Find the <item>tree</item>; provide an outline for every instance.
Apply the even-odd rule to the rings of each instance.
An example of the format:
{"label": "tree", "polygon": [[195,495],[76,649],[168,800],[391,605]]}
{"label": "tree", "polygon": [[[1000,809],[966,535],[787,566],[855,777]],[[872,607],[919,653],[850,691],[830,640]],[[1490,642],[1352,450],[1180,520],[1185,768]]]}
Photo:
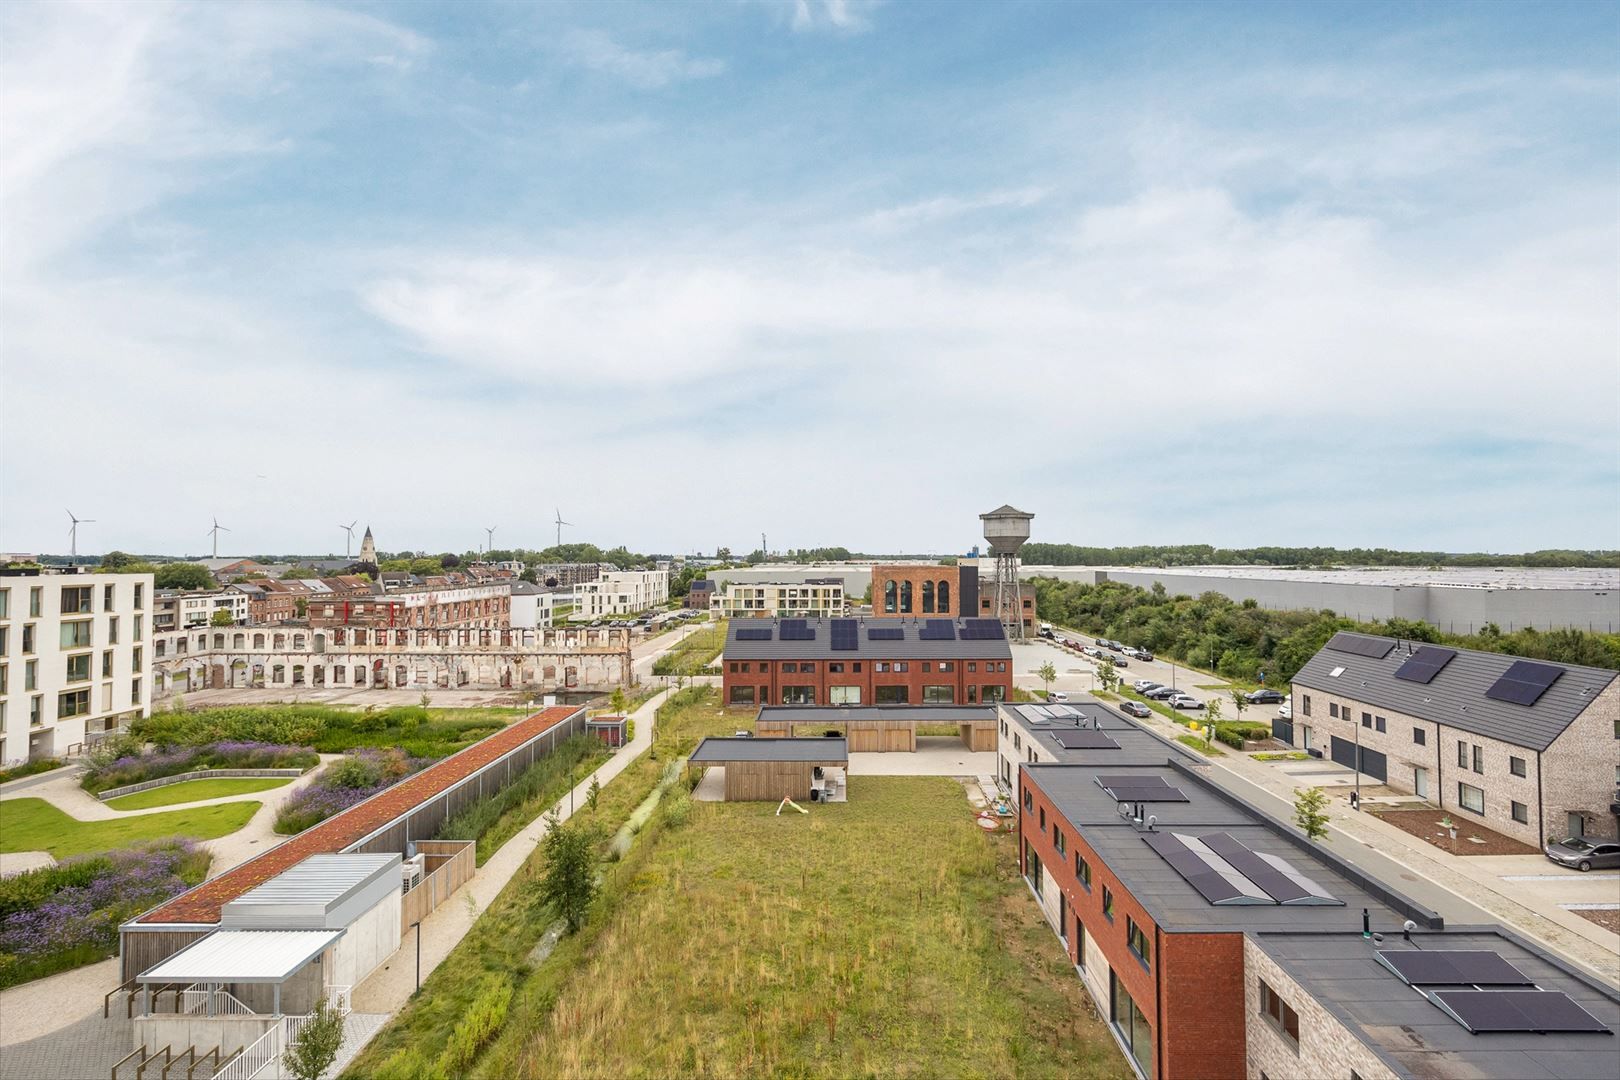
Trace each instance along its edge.
{"label": "tree", "polygon": [[323,996],[283,1053],[283,1063],[297,1080],[319,1080],[335,1061],[343,1040],[344,1020],[338,1010]]}
{"label": "tree", "polygon": [[615,715],[623,715],[625,711],[627,702],[623,687],[615,687],[609,702],[611,712]]}
{"label": "tree", "polygon": [[601,786],[597,777],[593,775],[591,783],[588,789],[586,799],[590,810],[594,813],[597,809]]}
{"label": "tree", "polygon": [[444,553],[439,557],[439,561],[441,568],[446,569],[454,568],[460,565],[461,559],[458,555],[451,553]]}
{"label": "tree", "polygon": [[1050,697],[1051,689],[1051,685],[1057,676],[1057,672],[1053,664],[1048,660],[1038,668],[1036,674],[1043,682],[1046,686],[1046,692],[1048,697]]}
{"label": "tree", "polygon": [[1206,744],[1212,741],[1217,724],[1221,721],[1222,713],[1221,703],[1219,699],[1212,699],[1206,706],[1205,732]]}
{"label": "tree", "polygon": [[1235,714],[1235,718],[1238,722],[1242,720],[1243,713],[1250,704],[1244,692],[1239,688],[1234,687],[1230,691],[1230,697],[1233,703]]}
{"label": "tree", "polygon": [[1297,790],[1294,801],[1295,815],[1294,820],[1312,841],[1319,841],[1327,835],[1327,824],[1331,817],[1325,812],[1327,797],[1322,788],[1318,787]]}
{"label": "tree", "polygon": [[732,556],[731,550],[727,547],[720,547],[716,549],[715,558],[722,563],[730,563]]}
{"label": "tree", "polygon": [[1111,659],[1105,657],[1097,667],[1097,680],[1103,687],[1105,691],[1112,692],[1119,684],[1121,680],[1116,666]]}
{"label": "tree", "polygon": [[297,597],[294,602],[295,612],[295,617],[300,618],[304,618],[307,612],[308,602],[306,598],[302,597]]}
{"label": "tree", "polygon": [[235,621],[229,609],[220,608],[215,611],[211,619],[211,625],[217,627],[226,627],[235,625]]}
{"label": "tree", "polygon": [[154,586],[163,589],[198,590],[215,588],[215,581],[206,567],[198,563],[175,562],[164,564],[156,569]]}
{"label": "tree", "polygon": [[568,934],[575,933],[583,926],[591,903],[597,893],[595,836],[581,824],[560,822],[554,810],[549,817],[550,828],[544,841],[544,867],[535,899],[537,903],[548,905],[565,921]]}
{"label": "tree", "polygon": [[527,566],[519,576],[519,580],[532,584],[539,584],[539,574],[537,569],[532,566]]}
{"label": "tree", "polygon": [[140,560],[129,554],[118,550],[108,551],[102,558],[98,569],[104,572],[120,572],[123,568],[137,564]]}

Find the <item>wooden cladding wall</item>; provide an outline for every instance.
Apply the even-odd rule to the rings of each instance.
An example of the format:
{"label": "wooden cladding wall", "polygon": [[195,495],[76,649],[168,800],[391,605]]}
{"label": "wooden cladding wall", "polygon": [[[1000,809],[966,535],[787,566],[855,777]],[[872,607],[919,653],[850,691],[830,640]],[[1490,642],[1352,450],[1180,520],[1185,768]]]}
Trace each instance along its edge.
{"label": "wooden cladding wall", "polygon": [[412,925],[426,917],[472,877],[476,868],[476,843],[471,841],[420,841],[417,850],[428,857],[424,860],[431,866],[437,859],[440,865],[425,876],[417,887],[403,894],[401,910],[401,934],[408,933]]}
{"label": "wooden cladding wall", "polygon": [[801,802],[809,799],[814,766],[844,767],[848,762],[828,760],[821,762],[730,762],[725,767],[725,797],[727,801],[780,801],[784,796]]}
{"label": "wooden cladding wall", "polygon": [[[815,737],[829,730],[841,730],[848,738],[850,752],[916,752],[917,721],[884,720],[876,721],[847,721],[830,717],[825,720],[807,720],[761,719],[755,724],[758,737]],[[961,740],[966,748],[975,752],[994,752],[997,741],[997,725],[993,722],[964,722],[958,725]]]}
{"label": "wooden cladding wall", "polygon": [[121,981],[127,981],[211,933],[214,927],[199,930],[125,931],[120,934],[120,965]]}

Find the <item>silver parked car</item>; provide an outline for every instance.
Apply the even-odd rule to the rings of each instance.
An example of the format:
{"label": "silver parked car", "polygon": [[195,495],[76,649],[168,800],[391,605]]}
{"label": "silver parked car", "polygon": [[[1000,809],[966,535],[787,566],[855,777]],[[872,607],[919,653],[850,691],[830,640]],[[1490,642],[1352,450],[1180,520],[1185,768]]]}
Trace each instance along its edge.
{"label": "silver parked car", "polygon": [[1620,843],[1602,840],[1594,842],[1585,838],[1567,838],[1545,847],[1545,854],[1552,861],[1561,865],[1575,868],[1583,872],[1593,869],[1620,868]]}

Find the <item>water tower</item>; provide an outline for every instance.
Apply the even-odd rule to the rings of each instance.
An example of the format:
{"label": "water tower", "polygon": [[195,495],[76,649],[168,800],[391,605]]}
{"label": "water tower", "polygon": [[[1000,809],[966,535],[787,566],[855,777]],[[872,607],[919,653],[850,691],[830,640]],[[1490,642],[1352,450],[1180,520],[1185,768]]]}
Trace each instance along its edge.
{"label": "water tower", "polygon": [[1018,552],[1030,536],[1030,522],[1034,515],[1020,511],[1007,504],[993,511],[980,515],[984,537],[995,560],[995,610],[1011,640],[1022,640],[1024,626],[1018,578]]}

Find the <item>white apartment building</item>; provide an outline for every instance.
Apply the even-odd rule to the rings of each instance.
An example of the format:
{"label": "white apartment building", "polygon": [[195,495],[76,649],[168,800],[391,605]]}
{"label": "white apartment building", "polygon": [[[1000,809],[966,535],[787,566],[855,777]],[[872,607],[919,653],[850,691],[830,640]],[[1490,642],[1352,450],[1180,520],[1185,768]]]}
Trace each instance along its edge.
{"label": "white apartment building", "polygon": [[555,608],[559,594],[557,590],[548,589],[523,581],[513,581],[510,586],[511,591],[509,621],[511,628],[548,628],[552,626]]}
{"label": "white apartment building", "polygon": [[722,617],[806,617],[841,616],[847,612],[847,601],[842,578],[813,578],[802,581],[780,582],[752,582],[730,581],[711,599],[711,611]]}
{"label": "white apartment building", "polygon": [[642,571],[604,571],[597,580],[578,583],[574,588],[577,605],[574,616],[580,618],[616,617],[635,614],[666,604],[669,599],[669,572],[664,570]]}
{"label": "white apartment building", "polygon": [[38,758],[61,756],[82,747],[87,741],[149,711],[149,609],[154,593],[153,574],[90,574],[0,570],[0,764],[12,764]]}
{"label": "white apartment building", "polygon": [[161,591],[157,593],[153,616],[155,630],[159,632],[190,629],[210,625],[217,612],[225,611],[236,625],[246,623],[249,617],[249,596],[238,588],[201,591]]}

